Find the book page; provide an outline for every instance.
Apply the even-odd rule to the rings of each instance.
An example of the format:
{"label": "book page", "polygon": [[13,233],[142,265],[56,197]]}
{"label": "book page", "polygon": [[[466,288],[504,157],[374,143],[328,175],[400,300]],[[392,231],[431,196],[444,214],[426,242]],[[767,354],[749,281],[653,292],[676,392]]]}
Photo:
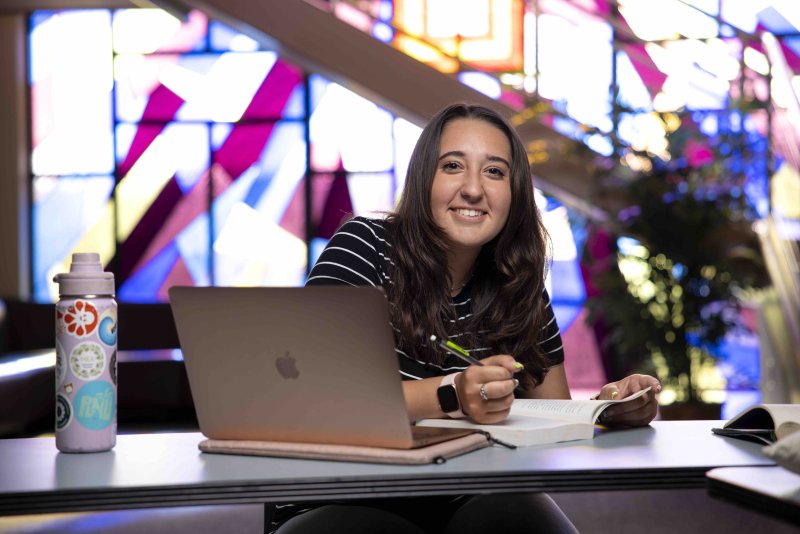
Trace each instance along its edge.
{"label": "book page", "polygon": [[608,405],[629,402],[643,395],[652,388],[649,387],[623,399],[613,400],[575,400],[553,399],[514,399],[510,414],[531,417],[540,417],[565,421],[572,421],[593,424],[599,415]]}
{"label": "book page", "polygon": [[784,423],[796,422],[794,423],[800,423],[800,404],[768,404],[763,405],[773,418],[775,430]]}
{"label": "book page", "polygon": [[415,422],[419,426],[458,428],[471,428],[487,431],[494,437],[518,446],[525,446],[581,439],[592,439],[594,431],[594,422],[601,412],[609,405],[628,402],[645,394],[651,388],[647,388],[624,399],[603,401],[589,400],[515,399],[508,417],[505,421],[489,425],[481,425],[466,419],[425,419]]}
{"label": "book page", "polygon": [[578,439],[589,439],[593,437],[594,429],[593,425],[548,418],[540,418],[516,415],[512,414],[500,423],[481,425],[465,419],[426,419],[416,422],[416,426],[429,427],[460,428],[475,429],[487,432],[494,438],[518,446],[527,446],[560,442]]}
{"label": "book page", "polygon": [[751,407],[745,410],[733,418],[723,426],[725,428],[766,429],[775,430],[787,423],[800,423],[800,404],[760,404]]}

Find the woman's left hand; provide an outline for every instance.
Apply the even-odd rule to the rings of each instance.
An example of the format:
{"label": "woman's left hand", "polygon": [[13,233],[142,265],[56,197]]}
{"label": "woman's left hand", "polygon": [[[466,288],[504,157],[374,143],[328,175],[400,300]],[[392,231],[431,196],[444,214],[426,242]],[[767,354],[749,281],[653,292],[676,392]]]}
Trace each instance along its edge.
{"label": "woman's left hand", "polygon": [[661,390],[661,383],[655,378],[649,375],[635,374],[603,386],[597,400],[616,400],[623,399],[651,386],[651,390],[640,397],[629,402],[610,405],[601,415],[601,423],[610,426],[646,426],[654,419],[658,412],[658,399],[657,395]]}

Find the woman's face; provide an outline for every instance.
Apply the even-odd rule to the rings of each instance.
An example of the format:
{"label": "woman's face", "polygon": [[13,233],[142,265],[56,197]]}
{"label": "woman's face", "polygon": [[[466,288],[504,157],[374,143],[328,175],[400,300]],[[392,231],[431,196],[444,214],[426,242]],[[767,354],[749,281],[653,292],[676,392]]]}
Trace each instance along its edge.
{"label": "woman's face", "polygon": [[485,121],[465,118],[452,121],[445,126],[441,135],[439,159],[431,190],[431,211],[436,224],[443,229],[451,252],[479,252],[482,246],[489,242],[500,233],[508,218],[511,202],[511,146],[504,133],[493,125]]}

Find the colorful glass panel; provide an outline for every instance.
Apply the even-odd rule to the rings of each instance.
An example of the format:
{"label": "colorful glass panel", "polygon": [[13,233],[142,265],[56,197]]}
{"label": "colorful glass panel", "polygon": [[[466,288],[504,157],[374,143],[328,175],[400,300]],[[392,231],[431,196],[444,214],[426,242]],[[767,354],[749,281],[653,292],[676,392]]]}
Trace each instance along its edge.
{"label": "colorful glass panel", "polygon": [[525,4],[520,0],[395,0],[393,24],[403,31],[395,33],[394,45],[411,56],[444,72],[456,72],[459,64],[450,58],[457,58],[468,64],[485,71],[518,71],[522,69],[523,59],[523,40],[522,25]]}
{"label": "colorful glass panel", "polygon": [[395,187],[395,200],[397,200],[404,186],[409,162],[411,155],[421,133],[421,128],[401,118],[397,118],[394,122],[394,127],[393,131],[395,142],[395,178],[396,182]]}
{"label": "colorful glass panel", "polygon": [[143,54],[198,51],[205,48],[208,22],[207,16],[198,11],[190,11],[183,21],[160,9],[128,9],[115,11],[113,19],[114,52],[122,54],[132,53]]}
{"label": "colorful glass panel", "polygon": [[110,16],[107,11],[91,10],[62,12],[39,12],[31,17],[30,48],[30,70],[32,125],[32,141],[31,168],[34,175],[111,174],[114,168],[111,106],[112,74]]}
{"label": "colorful glass panel", "polygon": [[51,303],[58,298],[58,288],[52,281],[54,274],[69,271],[69,259],[73,252],[94,251],[100,253],[101,260],[105,265],[114,255],[114,216],[112,194],[114,179],[110,176],[39,176],[34,178],[32,186],[33,200],[32,210],[34,299]]}
{"label": "colorful glass panel", "polygon": [[[54,299],[49,277],[64,266],[75,246],[101,251],[104,261],[116,266],[120,300],[143,302],[166,299],[170,284],[252,283],[253,265],[224,253],[211,254],[212,246],[224,251],[232,229],[238,232],[248,210],[271,223],[283,249],[272,256],[301,258],[290,265],[274,267],[261,283],[301,284],[305,271],[305,230],[299,238],[281,226],[287,207],[306,169],[303,123],[275,123],[276,118],[305,118],[303,72],[269,52],[257,52],[252,40],[214,23],[216,48],[248,52],[213,54],[204,52],[208,45],[206,17],[193,11],[183,23],[159,10],[82,11],[38,12],[31,16],[31,85],[35,121],[34,174],[51,174],[34,178],[34,237],[35,293],[40,300]],[[58,175],[117,170],[118,184],[108,175],[96,186],[97,178]],[[115,105],[111,106],[112,60],[116,72]],[[99,121],[105,126],[104,139],[88,129]],[[76,94],[83,94],[65,106],[63,101]],[[213,198],[214,225],[208,216]]]}
{"label": "colorful glass panel", "polygon": [[347,183],[353,215],[358,216],[376,217],[380,218],[394,208],[395,188],[394,173],[349,173],[347,177]]}
{"label": "colorful glass panel", "polygon": [[[289,96],[298,84],[300,76],[284,63],[277,63],[277,54],[270,52],[254,52],[250,53],[194,54],[186,56],[163,54],[152,56],[118,55],[115,63],[117,83],[117,112],[120,119],[127,121],[168,121],[174,119],[190,121],[235,122],[245,117],[249,120],[280,119],[286,106],[286,95],[273,101],[267,94],[264,86],[274,69],[280,81],[270,80],[269,84],[281,94],[287,92],[275,84],[288,83]],[[294,109],[294,116],[303,116]],[[299,97],[302,102],[302,88]]]}
{"label": "colorful glass panel", "polygon": [[318,95],[310,121],[311,155],[311,168],[315,171],[333,171],[341,169],[352,172],[380,172],[392,169],[393,163],[392,115],[375,104],[336,84],[328,83]]}
{"label": "colorful glass panel", "polygon": [[[222,285],[300,285],[304,280],[306,269],[304,175],[306,167],[304,125],[292,122],[283,122],[257,127],[270,129],[257,159],[234,180],[230,181],[214,200],[214,251],[215,283]],[[237,152],[236,144],[229,146],[232,130],[222,125],[215,127],[215,170],[224,176],[229,177],[219,155],[231,151]],[[251,135],[242,135],[242,140],[263,138],[260,131]],[[248,128],[253,125],[241,125],[233,128]]]}
{"label": "colorful glass panel", "polygon": [[[538,92],[544,98],[559,102],[559,107],[565,106],[564,111],[579,122],[607,131],[611,130],[610,117],[609,89],[611,84],[611,32],[607,24],[597,21],[585,20],[579,25],[560,16],[544,14],[540,16],[536,54],[538,59]],[[584,83],[589,78],[593,83]]]}
{"label": "colorful glass panel", "polygon": [[[172,123],[166,126],[135,159],[129,170],[122,178],[117,188],[118,210],[119,269],[118,278],[123,283],[174,241],[177,235],[208,209],[208,197],[203,192],[208,186],[209,137],[206,125]],[[123,124],[118,127],[118,138],[132,137],[141,132],[142,124],[134,135],[130,131],[136,126]],[[122,162],[133,159],[128,152]],[[207,233],[202,242],[208,243]]]}

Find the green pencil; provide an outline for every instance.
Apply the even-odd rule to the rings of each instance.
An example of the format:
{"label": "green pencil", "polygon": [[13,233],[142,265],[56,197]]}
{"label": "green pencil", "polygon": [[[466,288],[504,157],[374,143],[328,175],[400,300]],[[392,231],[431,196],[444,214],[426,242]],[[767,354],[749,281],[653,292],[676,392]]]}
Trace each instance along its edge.
{"label": "green pencil", "polygon": [[[483,366],[483,364],[477,359],[472,356],[464,349],[455,343],[449,340],[439,340],[439,346],[450,353],[472,365]],[[430,335],[430,342],[436,342],[438,338],[434,335]]]}

